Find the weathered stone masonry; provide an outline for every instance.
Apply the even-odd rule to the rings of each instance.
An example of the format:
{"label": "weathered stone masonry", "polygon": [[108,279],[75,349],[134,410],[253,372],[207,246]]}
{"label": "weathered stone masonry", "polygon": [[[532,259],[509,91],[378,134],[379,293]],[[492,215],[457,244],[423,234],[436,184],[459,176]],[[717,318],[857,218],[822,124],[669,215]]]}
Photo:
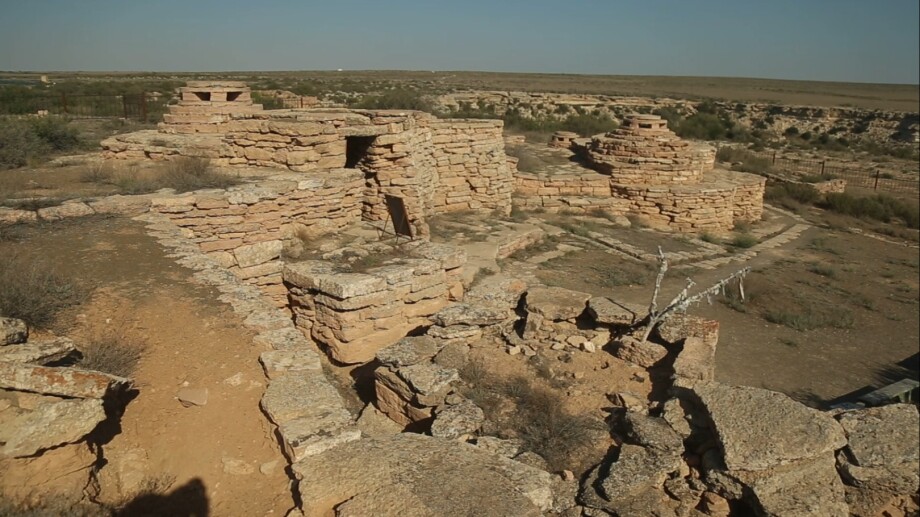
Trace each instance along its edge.
{"label": "weathered stone masonry", "polygon": [[715,151],[711,146],[683,141],[668,129],[665,121],[656,115],[635,115],[628,118],[619,129],[587,139],[571,139],[572,150],[583,155],[589,166],[599,173],[551,174],[515,173],[515,202],[526,208],[540,208],[550,211],[568,210],[578,212],[601,210],[616,215],[637,215],[651,226],[685,232],[727,232],[738,222],[759,221],[763,210],[764,178],[750,174],[714,169]]}

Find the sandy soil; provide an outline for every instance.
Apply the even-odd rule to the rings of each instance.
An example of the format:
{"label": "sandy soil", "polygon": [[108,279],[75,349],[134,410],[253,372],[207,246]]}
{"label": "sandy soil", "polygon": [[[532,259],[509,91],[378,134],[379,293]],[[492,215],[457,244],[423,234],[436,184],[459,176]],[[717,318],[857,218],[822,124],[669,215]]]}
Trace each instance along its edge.
{"label": "sandy soil", "polygon": [[[109,468],[143,472],[150,481],[173,481],[167,494],[135,503],[137,513],[168,515],[176,505],[205,509],[212,515],[283,515],[293,505],[284,460],[270,426],[257,405],[266,383],[256,358],[261,351],[251,344],[251,333],[242,327],[228,307],[216,301],[217,292],[189,283],[189,272],[173,263],[138,224],[126,220],[91,218],[25,231],[17,242],[0,243],[0,254],[13,248],[51,262],[63,274],[95,288],[93,296],[74,313],[63,315],[59,324],[78,340],[107,328],[147,345],[134,375],[139,393],[127,406],[116,435],[102,447]],[[184,386],[208,389],[207,405],[184,408],[176,398],[177,391]],[[103,500],[113,495],[107,491],[103,474]]]}

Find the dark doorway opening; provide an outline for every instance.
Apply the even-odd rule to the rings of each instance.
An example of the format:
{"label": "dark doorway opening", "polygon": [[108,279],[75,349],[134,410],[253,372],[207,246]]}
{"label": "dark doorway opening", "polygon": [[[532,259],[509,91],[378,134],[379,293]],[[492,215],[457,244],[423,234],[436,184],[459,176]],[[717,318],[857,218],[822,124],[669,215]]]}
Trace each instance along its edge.
{"label": "dark doorway opening", "polygon": [[210,101],[211,99],[211,93],[209,92],[194,92],[194,95],[201,101]]}
{"label": "dark doorway opening", "polygon": [[357,168],[358,163],[366,156],[369,149],[374,144],[375,136],[354,136],[352,137],[346,137],[346,159],[345,168]]}

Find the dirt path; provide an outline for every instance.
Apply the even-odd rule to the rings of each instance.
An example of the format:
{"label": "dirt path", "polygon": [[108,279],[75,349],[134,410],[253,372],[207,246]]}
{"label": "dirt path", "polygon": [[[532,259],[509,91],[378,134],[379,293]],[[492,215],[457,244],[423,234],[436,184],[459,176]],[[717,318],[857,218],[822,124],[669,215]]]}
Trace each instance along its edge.
{"label": "dirt path", "polygon": [[[69,333],[77,337],[108,328],[146,344],[146,351],[134,375],[140,394],[129,403],[121,421],[121,432],[103,447],[108,464],[102,471],[103,500],[111,496],[115,478],[105,476],[117,471],[124,472],[123,481],[143,483],[173,481],[166,497],[154,498],[142,509],[152,514],[167,514],[177,505],[207,510],[210,515],[283,515],[293,506],[283,460],[272,431],[258,404],[266,383],[256,358],[261,351],[251,344],[251,333],[240,325],[229,307],[217,301],[217,292],[190,283],[188,271],[173,263],[137,222],[112,219],[91,219],[60,224],[27,233],[25,241],[4,244],[44,258],[58,266],[59,271],[97,288],[92,298],[71,316],[76,323]],[[185,408],[175,397],[182,386],[208,389],[207,404]]]}

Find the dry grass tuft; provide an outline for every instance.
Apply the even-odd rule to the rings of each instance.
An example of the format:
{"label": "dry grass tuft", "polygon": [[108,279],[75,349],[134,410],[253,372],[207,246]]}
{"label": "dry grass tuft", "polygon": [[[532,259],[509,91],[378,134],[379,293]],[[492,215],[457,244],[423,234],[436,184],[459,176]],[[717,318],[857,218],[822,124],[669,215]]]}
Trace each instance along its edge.
{"label": "dry grass tuft", "polygon": [[61,310],[78,304],[84,301],[88,292],[83,286],[61,275],[45,262],[36,258],[13,254],[0,261],[0,315],[22,319],[32,327],[46,328],[52,324],[56,316]]}

